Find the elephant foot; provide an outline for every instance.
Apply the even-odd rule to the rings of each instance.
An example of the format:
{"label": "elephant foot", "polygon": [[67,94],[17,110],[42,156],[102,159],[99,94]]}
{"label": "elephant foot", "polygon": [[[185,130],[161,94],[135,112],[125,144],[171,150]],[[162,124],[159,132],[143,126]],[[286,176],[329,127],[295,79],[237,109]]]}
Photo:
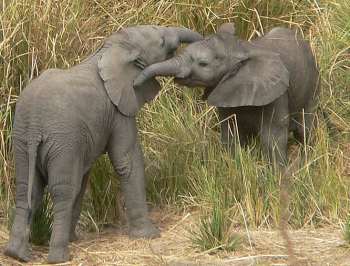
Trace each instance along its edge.
{"label": "elephant foot", "polygon": [[28,242],[22,241],[10,241],[4,252],[4,254],[8,256],[16,259],[20,261],[26,262],[30,261],[31,257],[31,253]]}
{"label": "elephant foot", "polygon": [[156,227],[149,221],[145,222],[130,226],[129,232],[129,236],[131,239],[144,238],[148,239],[152,239],[160,237],[160,230]]}
{"label": "elephant foot", "polygon": [[53,264],[58,263],[62,263],[70,260],[69,250],[68,247],[50,247],[50,250],[48,256],[48,263]]}

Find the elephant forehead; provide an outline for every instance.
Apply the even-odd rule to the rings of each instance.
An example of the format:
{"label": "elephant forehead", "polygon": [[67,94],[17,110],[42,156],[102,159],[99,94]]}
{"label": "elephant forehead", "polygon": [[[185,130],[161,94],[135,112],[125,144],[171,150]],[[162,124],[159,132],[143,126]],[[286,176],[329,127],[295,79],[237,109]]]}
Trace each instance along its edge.
{"label": "elephant forehead", "polygon": [[157,27],[144,25],[145,26],[140,26],[129,28],[127,30],[129,37],[132,41],[133,42],[140,44],[144,44],[147,46],[151,44],[155,45],[159,45],[162,41],[162,37],[161,32]]}
{"label": "elephant forehead", "polygon": [[198,44],[191,47],[188,47],[187,53],[194,59],[206,59],[210,60],[214,58],[214,56],[215,52],[211,49],[205,45],[201,44]]}

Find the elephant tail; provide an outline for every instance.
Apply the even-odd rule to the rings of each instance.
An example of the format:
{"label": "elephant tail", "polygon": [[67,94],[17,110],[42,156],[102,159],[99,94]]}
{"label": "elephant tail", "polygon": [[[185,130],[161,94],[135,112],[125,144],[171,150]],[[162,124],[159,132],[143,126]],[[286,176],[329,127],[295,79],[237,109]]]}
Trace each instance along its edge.
{"label": "elephant tail", "polygon": [[41,136],[33,142],[28,144],[28,175],[27,194],[28,208],[29,212],[28,219],[28,223],[29,225],[31,219],[32,213],[32,195],[34,179],[36,174],[36,167],[37,153],[38,147],[41,141]]}

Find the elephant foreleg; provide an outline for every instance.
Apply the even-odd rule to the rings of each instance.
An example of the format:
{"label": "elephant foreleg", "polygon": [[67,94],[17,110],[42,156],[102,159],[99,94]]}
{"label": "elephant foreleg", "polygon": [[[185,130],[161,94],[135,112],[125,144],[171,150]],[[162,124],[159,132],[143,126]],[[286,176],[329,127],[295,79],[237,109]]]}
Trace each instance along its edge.
{"label": "elephant foreleg", "polygon": [[315,113],[316,109],[315,104],[313,99],[311,99],[309,104],[305,107],[299,115],[298,113],[298,117],[295,123],[296,127],[294,134],[296,138],[300,143],[307,144],[309,143],[311,137],[311,133],[315,128]]}
{"label": "elephant foreleg", "polygon": [[263,117],[261,127],[261,140],[265,154],[267,154],[270,161],[276,169],[280,169],[286,166],[287,162],[287,146],[288,142],[289,120],[288,99],[286,94],[273,103],[266,107],[263,112]]}
{"label": "elephant foreleg", "polygon": [[78,223],[81,211],[82,205],[82,203],[84,195],[88,181],[88,173],[84,175],[80,191],[74,203],[73,207],[72,222],[70,232],[70,241],[74,241],[78,239],[78,238],[75,231],[77,223]]}
{"label": "elephant foreleg", "polygon": [[231,117],[235,116],[230,112],[223,108],[219,108],[218,111],[219,111],[219,115],[221,134],[221,141],[225,148],[229,151],[234,152],[235,150],[236,145],[238,141],[235,128],[235,124],[232,122],[233,118]]}
{"label": "elephant foreleg", "polygon": [[225,148],[233,154],[235,154],[237,147],[245,147],[248,143],[249,134],[245,129],[238,121],[236,115],[230,111],[223,108],[219,108],[219,115],[221,130],[221,141]]}
{"label": "elephant foreleg", "polygon": [[138,238],[142,237],[147,238],[151,238],[158,237],[160,234],[158,229],[153,225],[148,216],[147,204],[146,204],[145,181],[143,156],[141,148],[137,138],[136,120],[124,116],[118,124],[118,128],[116,128],[110,141],[108,149],[109,156],[116,171],[120,177],[121,189],[125,199],[126,212],[129,224],[129,236],[133,238]]}
{"label": "elephant foreleg", "polygon": [[276,126],[272,126],[262,132],[261,140],[262,142],[264,153],[267,154],[270,161],[273,165],[279,168],[286,166],[287,162],[287,154],[288,132],[288,128],[280,127]]}
{"label": "elephant foreleg", "polygon": [[221,130],[221,141],[225,148],[229,150],[234,150],[234,143],[233,139],[234,139],[232,132],[232,128],[230,126],[229,120],[222,120],[220,124]]}

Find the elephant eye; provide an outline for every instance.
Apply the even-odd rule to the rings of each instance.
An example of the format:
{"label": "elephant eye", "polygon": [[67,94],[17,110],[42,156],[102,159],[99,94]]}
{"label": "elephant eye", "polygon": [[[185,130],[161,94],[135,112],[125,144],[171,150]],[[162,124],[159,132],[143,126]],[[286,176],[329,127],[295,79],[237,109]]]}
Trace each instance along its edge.
{"label": "elephant eye", "polygon": [[167,54],[167,58],[170,58],[174,56],[175,54],[176,49],[173,49],[169,50]]}
{"label": "elephant eye", "polygon": [[161,39],[161,42],[160,46],[163,47],[165,46],[165,40],[163,36]]}
{"label": "elephant eye", "polygon": [[208,62],[204,61],[200,61],[198,64],[199,66],[204,67],[208,66]]}

